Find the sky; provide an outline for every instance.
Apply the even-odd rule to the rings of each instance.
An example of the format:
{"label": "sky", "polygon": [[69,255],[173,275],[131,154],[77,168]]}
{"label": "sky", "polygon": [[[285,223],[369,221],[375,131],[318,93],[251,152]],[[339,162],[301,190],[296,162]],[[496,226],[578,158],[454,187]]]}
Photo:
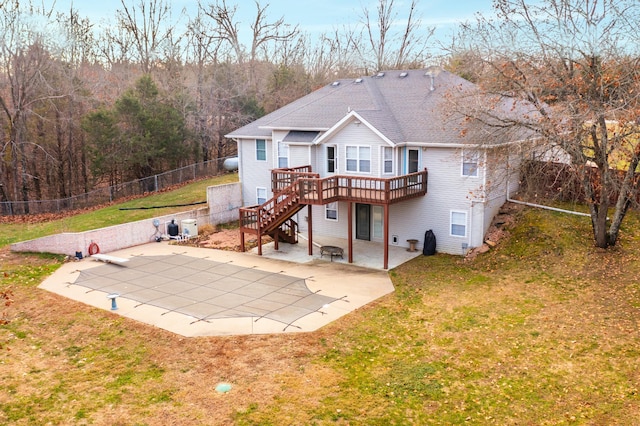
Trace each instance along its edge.
{"label": "sky", "polygon": [[[301,30],[313,36],[349,25],[358,24],[364,6],[374,14],[378,0],[259,0],[261,6],[268,5],[267,14],[273,20],[283,17],[285,22],[294,25],[299,25]],[[476,12],[489,13],[492,9],[492,0],[418,0],[418,12],[424,25],[436,28],[436,35],[440,40],[449,37],[457,22],[472,19]],[[36,0],[36,4],[41,2],[47,7],[53,7],[58,11],[67,12],[72,4],[79,11],[80,15],[97,24],[113,21],[114,14],[121,6],[121,0]],[[255,15],[256,8],[254,0],[227,0],[227,5],[238,4],[236,18],[248,29],[249,22]],[[184,7],[189,16],[196,16],[197,0],[170,0],[174,14],[178,14]],[[399,19],[404,15],[411,0],[395,0],[395,6],[399,12]],[[137,4],[140,0],[126,0],[128,4]],[[214,1],[202,0],[203,5]]]}

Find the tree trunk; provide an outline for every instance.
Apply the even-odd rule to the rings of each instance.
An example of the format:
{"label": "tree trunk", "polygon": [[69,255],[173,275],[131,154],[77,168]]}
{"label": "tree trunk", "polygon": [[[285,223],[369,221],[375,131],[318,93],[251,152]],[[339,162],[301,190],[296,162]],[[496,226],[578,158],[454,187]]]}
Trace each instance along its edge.
{"label": "tree trunk", "polygon": [[592,226],[594,234],[594,238],[596,243],[596,246],[600,248],[607,248],[609,245],[609,240],[607,230],[607,221],[608,205],[596,205],[592,204],[590,206]]}
{"label": "tree trunk", "polygon": [[64,159],[65,153],[63,129],[62,128],[63,124],[61,118],[60,112],[56,110],[55,117],[56,140],[57,152],[57,179],[58,197],[63,198],[67,197],[65,173],[65,163]]}
{"label": "tree trunk", "polygon": [[30,198],[29,193],[29,189],[27,171],[27,158],[22,145],[18,145],[19,149],[19,153],[21,165],[20,182],[21,191],[22,199],[24,207],[24,214],[30,214],[29,206],[28,202]]}

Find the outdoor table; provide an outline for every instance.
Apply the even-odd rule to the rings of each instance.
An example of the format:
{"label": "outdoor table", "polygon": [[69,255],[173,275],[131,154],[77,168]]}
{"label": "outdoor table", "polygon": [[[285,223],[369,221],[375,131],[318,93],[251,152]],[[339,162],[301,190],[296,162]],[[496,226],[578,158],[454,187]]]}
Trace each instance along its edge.
{"label": "outdoor table", "polygon": [[321,246],[320,249],[321,258],[322,257],[326,254],[330,256],[331,261],[333,261],[333,257],[336,256],[340,256],[340,258],[343,258],[343,249],[339,247],[335,246]]}

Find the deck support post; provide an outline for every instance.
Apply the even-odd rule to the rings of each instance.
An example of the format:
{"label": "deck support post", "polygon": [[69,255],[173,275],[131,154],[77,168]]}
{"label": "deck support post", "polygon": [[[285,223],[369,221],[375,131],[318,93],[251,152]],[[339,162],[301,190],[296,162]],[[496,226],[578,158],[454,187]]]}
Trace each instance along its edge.
{"label": "deck support post", "polygon": [[240,246],[241,252],[245,252],[245,233],[241,231],[240,234]]}
{"label": "deck support post", "polygon": [[278,227],[274,232],[274,250],[279,250],[279,244],[280,228]]}
{"label": "deck support post", "polygon": [[389,204],[385,202],[384,207],[384,270],[388,269],[389,251]]}
{"label": "deck support post", "polygon": [[312,222],[313,224],[312,215],[312,205],[310,204],[308,205],[307,214],[308,238],[308,255],[311,256],[313,255],[313,241]]}
{"label": "deck support post", "polygon": [[348,201],[348,262],[353,264],[353,244],[352,240],[353,230],[353,203]]}

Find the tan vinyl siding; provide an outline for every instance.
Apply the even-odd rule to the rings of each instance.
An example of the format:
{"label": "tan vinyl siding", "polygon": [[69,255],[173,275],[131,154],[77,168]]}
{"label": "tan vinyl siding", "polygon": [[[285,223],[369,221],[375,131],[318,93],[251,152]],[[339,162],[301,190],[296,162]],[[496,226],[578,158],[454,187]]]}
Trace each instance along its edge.
{"label": "tan vinyl siding", "polygon": [[238,146],[239,155],[242,165],[239,169],[240,176],[239,176],[242,187],[242,197],[244,207],[256,204],[256,187],[267,187],[267,198],[271,197],[271,191],[270,184],[271,180],[272,146],[271,140],[266,140],[266,161],[256,161],[256,147],[255,140],[251,139],[248,139],[239,141]]}
{"label": "tan vinyl siding", "polygon": [[290,145],[289,150],[289,167],[297,167],[309,165],[313,164],[310,157],[310,150],[308,145]]}
{"label": "tan vinyl siding", "polygon": [[[314,233],[313,236],[314,242],[322,243],[322,237],[347,238],[348,226],[348,205],[344,202],[338,202],[338,220],[325,220],[325,210],[324,206],[313,206],[312,209]],[[299,219],[298,223],[300,231],[307,235],[308,229],[308,223],[306,218],[308,214],[307,206],[298,213]]]}
{"label": "tan vinyl siding", "polygon": [[[471,229],[469,229],[471,215],[471,202],[467,197],[470,192],[476,191],[482,181],[481,177],[470,178],[461,176],[461,156],[458,150],[438,148],[429,148],[425,150],[420,149],[420,169],[427,168],[429,172],[428,191],[426,197],[411,200],[391,206],[390,236],[397,235],[400,246],[408,246],[407,239],[419,239],[419,248],[423,245],[425,232],[430,229],[434,231],[437,241],[437,251],[455,254],[462,254],[462,243],[470,244]],[[459,211],[467,213],[467,237],[450,236],[450,219],[452,210]],[[482,209],[481,204],[475,204],[474,209]],[[481,169],[478,176],[482,176]],[[474,216],[479,213],[475,210]]]}
{"label": "tan vinyl siding", "polygon": [[[349,174],[364,175],[374,177],[381,177],[381,166],[380,162],[381,146],[387,144],[379,136],[363,124],[359,124],[351,123],[334,137],[324,142],[323,145],[336,145],[337,149],[338,165],[336,174]],[[346,159],[346,146],[370,147],[370,172],[348,172],[346,169],[347,164]],[[322,163],[318,171],[326,176],[326,149],[322,145],[319,152]]]}

